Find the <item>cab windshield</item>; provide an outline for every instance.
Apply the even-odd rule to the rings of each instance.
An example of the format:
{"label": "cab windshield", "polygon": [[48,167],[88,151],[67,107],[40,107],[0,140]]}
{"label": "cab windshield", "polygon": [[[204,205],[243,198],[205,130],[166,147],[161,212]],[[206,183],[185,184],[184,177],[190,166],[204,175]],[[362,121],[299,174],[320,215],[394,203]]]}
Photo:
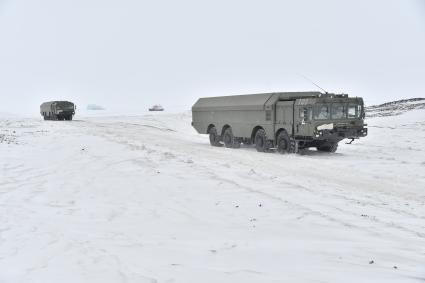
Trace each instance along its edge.
{"label": "cab windshield", "polygon": [[314,109],[314,113],[313,118],[316,120],[343,119],[350,119],[359,118],[362,113],[362,106],[358,104],[350,103],[330,103],[328,104],[317,104]]}
{"label": "cab windshield", "polygon": [[348,107],[348,118],[350,119],[355,118],[359,118],[361,114],[361,105],[355,104],[349,104]]}
{"label": "cab windshield", "polygon": [[74,108],[74,104],[70,103],[63,102],[61,103],[57,103],[56,107],[58,108],[56,109],[69,110],[73,110]]}
{"label": "cab windshield", "polygon": [[346,106],[345,104],[339,103],[338,104],[334,103],[333,105],[332,103],[332,119],[344,119],[347,117],[347,113]]}

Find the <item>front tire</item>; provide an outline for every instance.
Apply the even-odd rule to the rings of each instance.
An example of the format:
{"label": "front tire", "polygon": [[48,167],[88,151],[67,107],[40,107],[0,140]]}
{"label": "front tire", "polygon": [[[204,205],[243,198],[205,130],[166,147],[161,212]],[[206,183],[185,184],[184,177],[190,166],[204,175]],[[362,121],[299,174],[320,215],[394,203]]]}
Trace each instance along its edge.
{"label": "front tire", "polygon": [[289,153],[290,151],[290,140],[289,136],[286,131],[281,131],[277,137],[276,141],[277,151],[282,154]]}
{"label": "front tire", "polygon": [[332,143],[327,143],[323,145],[317,147],[317,150],[320,151],[325,152],[334,153],[336,152],[338,147],[338,143],[336,142]]}
{"label": "front tire", "polygon": [[256,132],[254,140],[255,142],[255,146],[258,152],[268,152],[270,148],[270,144],[266,135],[266,133],[264,129],[260,129]]}
{"label": "front tire", "polygon": [[220,136],[218,136],[217,131],[218,130],[214,127],[211,127],[209,131],[209,138],[211,146],[217,146],[215,147],[223,146],[220,143]]}

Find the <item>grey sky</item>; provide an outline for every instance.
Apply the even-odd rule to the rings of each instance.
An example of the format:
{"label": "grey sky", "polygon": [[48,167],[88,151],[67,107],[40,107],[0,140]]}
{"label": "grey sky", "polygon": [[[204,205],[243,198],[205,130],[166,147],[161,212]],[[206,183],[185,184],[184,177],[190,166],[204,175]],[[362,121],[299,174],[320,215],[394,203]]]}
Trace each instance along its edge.
{"label": "grey sky", "polygon": [[115,111],[143,111],[152,104],[161,103],[167,108],[178,111],[188,109],[198,97],[274,91],[315,90],[313,85],[297,74],[302,74],[311,78],[330,92],[343,92],[362,97],[370,104],[401,98],[425,95],[425,0],[373,1],[276,1],[222,0],[206,1],[188,0],[176,1],[44,0],[0,0],[0,112],[36,113],[42,100],[69,99],[84,107],[90,103],[97,103]]}

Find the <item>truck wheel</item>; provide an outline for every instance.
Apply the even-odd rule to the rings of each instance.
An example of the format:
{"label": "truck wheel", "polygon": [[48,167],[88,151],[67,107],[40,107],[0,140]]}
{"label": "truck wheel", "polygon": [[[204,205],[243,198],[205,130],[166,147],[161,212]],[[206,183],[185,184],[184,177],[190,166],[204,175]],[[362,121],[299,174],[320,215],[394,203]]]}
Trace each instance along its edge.
{"label": "truck wheel", "polygon": [[277,137],[276,142],[277,150],[278,152],[283,154],[285,153],[289,153],[290,151],[291,146],[290,145],[290,140],[289,136],[286,131],[281,131]]}
{"label": "truck wheel", "polygon": [[235,146],[235,139],[232,132],[232,130],[229,126],[224,132],[223,139],[224,144],[226,148],[235,148],[238,146]]}
{"label": "truck wheel", "polygon": [[218,130],[214,127],[212,127],[209,131],[209,136],[210,144],[213,146],[218,146],[216,147],[223,146],[220,143],[220,136],[218,136],[217,131]]}
{"label": "truck wheel", "polygon": [[338,145],[338,143],[327,143],[325,144],[317,147],[317,149],[318,151],[327,152],[333,153],[337,151]]}
{"label": "truck wheel", "polygon": [[266,133],[264,129],[260,129],[256,132],[255,137],[255,146],[258,152],[268,152],[270,148],[270,144],[267,138]]}

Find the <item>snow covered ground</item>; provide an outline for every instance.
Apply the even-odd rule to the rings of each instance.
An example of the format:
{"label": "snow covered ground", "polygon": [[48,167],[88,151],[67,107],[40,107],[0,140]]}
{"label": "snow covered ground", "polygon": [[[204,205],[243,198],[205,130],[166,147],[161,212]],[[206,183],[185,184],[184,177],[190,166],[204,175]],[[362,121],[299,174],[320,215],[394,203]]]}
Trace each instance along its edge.
{"label": "snow covered ground", "polygon": [[38,282],[244,282],[425,282],[425,110],[406,111],[403,115],[368,119],[369,136],[350,145],[342,144],[334,155],[311,150],[301,155],[286,155],[258,153],[252,148],[231,149],[210,147],[207,136],[197,134],[191,127],[189,114],[155,114],[142,116],[78,117],[73,121],[43,121],[39,118],[24,118],[0,115],[0,246],[0,283]]}

